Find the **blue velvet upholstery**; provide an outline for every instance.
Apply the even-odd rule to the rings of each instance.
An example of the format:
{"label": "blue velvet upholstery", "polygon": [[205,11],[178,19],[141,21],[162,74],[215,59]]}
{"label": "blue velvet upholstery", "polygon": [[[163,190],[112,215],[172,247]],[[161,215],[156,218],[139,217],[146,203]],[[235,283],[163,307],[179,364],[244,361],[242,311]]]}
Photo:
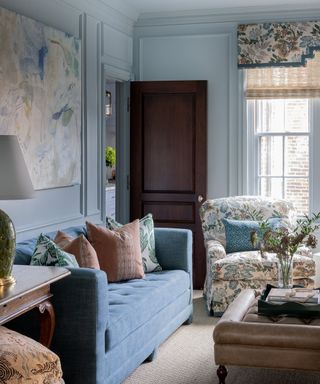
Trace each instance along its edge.
{"label": "blue velvet upholstery", "polygon": [[160,309],[175,301],[179,296],[189,289],[189,275],[184,271],[177,270],[154,273],[150,273],[146,274],[144,279],[137,279],[126,282],[109,284],[109,301],[110,323],[106,341],[107,345],[107,349],[111,349],[139,327],[143,326],[146,322],[151,320],[158,313]]}
{"label": "blue velvet upholstery", "polygon": [[[144,279],[108,284],[106,273],[99,270],[80,268],[70,268],[71,276],[52,284],[53,302],[56,314],[56,326],[51,349],[58,354],[61,360],[65,382],[72,384],[119,384],[140,364],[150,356],[167,337],[192,316],[192,235],[189,230],[177,229],[155,229],[155,237],[157,258],[163,268],[163,272],[147,273]],[[17,244],[15,264],[29,264],[36,241],[36,238]],[[86,234],[84,227],[74,227],[62,230],[76,237],[81,233]],[[27,328],[29,322],[24,321],[23,327]],[[46,235],[54,237],[55,231]],[[34,329],[34,321],[29,327]]]}

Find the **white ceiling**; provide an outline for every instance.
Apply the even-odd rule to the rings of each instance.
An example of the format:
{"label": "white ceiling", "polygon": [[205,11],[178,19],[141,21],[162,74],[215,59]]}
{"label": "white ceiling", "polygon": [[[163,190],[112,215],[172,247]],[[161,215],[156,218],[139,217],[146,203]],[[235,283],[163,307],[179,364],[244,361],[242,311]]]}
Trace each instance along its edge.
{"label": "white ceiling", "polygon": [[302,7],[313,6],[317,8],[319,7],[319,0],[309,0],[305,1],[301,0],[123,0],[127,5],[135,9],[140,14],[145,13],[166,12],[189,11],[206,9],[210,10],[228,8],[239,8],[251,6],[256,6],[261,7],[265,6],[270,7],[285,6]]}

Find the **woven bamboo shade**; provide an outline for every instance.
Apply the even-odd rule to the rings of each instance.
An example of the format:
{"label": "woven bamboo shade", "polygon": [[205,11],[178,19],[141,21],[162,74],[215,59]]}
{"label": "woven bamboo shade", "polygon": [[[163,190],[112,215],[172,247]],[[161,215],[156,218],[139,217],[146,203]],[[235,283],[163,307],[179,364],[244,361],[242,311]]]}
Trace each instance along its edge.
{"label": "woven bamboo shade", "polygon": [[311,98],[320,97],[320,51],[315,51],[315,57],[312,59],[308,59],[305,66],[293,67],[263,67],[246,69],[246,98],[250,99],[287,98]]}

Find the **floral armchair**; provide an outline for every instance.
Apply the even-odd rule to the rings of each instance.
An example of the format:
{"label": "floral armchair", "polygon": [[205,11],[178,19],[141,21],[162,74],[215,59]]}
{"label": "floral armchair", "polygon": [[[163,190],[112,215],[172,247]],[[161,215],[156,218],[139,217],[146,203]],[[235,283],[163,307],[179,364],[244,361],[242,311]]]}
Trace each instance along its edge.
{"label": "floral armchair", "polygon": [[[265,287],[267,283],[277,285],[278,281],[278,266],[275,254],[267,253],[261,254],[260,250],[240,251],[233,249],[231,253],[225,253],[229,246],[226,242],[225,219],[244,220],[254,220],[255,215],[264,220],[277,217],[285,221],[288,227],[292,227],[296,220],[296,213],[291,203],[286,200],[266,198],[259,196],[236,196],[205,201],[200,208],[200,214],[206,251],[207,269],[204,291],[207,308],[210,314],[218,315],[224,312],[228,306],[241,291],[248,288],[254,289],[258,294]],[[315,263],[309,249],[303,248],[293,258],[293,283],[312,287],[315,273]]]}

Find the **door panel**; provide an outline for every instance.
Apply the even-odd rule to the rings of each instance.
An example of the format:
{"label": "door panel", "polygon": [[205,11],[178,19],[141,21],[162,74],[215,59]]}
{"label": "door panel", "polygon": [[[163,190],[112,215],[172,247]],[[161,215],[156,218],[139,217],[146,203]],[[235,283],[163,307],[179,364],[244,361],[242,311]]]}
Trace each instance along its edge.
{"label": "door panel", "polygon": [[[152,95],[145,94],[141,103],[144,111],[142,125],[143,130],[142,134],[144,142],[143,148],[144,160],[144,192],[168,191],[177,192],[187,192],[194,193],[194,179],[193,175],[194,161],[194,126],[193,122],[195,113],[194,98],[192,94],[168,94]],[[155,157],[154,148],[157,148],[157,155]],[[155,116],[162,117],[155,120]],[[157,172],[153,171],[157,168]]]}
{"label": "door panel", "polygon": [[194,210],[194,203],[164,202],[143,202],[143,216],[150,212],[157,218],[157,222],[172,223],[181,223],[190,224],[194,223],[195,219]]}
{"label": "door panel", "polygon": [[142,217],[149,212],[153,214],[155,225],[161,227],[187,228],[192,230],[194,242],[193,267],[194,288],[203,288],[206,267],[203,240],[199,212],[200,203],[197,196],[202,195],[205,200],[207,191],[207,81],[158,81],[154,82],[132,82],[131,87],[131,153],[130,157],[131,165],[131,180],[130,205],[131,219]]}

